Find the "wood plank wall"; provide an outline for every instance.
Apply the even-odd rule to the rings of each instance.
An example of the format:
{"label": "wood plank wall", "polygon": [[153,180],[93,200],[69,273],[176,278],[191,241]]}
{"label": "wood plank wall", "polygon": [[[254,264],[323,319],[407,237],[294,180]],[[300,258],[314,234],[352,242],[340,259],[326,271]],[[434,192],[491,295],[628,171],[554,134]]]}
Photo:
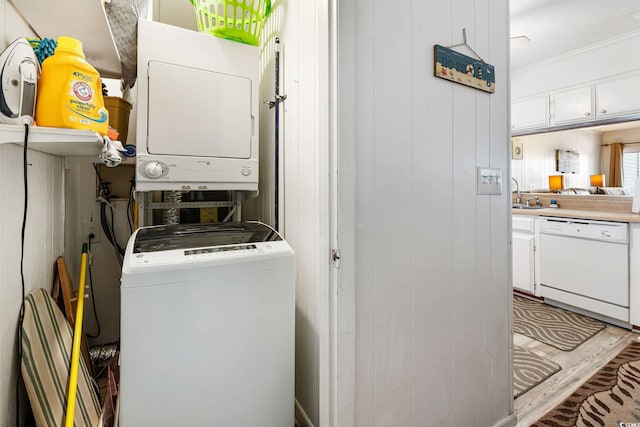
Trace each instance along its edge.
{"label": "wood plank wall", "polygon": [[[15,425],[15,393],[16,375],[18,371],[16,338],[18,318],[21,300],[20,252],[24,197],[22,147],[14,144],[2,144],[0,148],[0,195],[1,201],[0,246],[0,342],[2,350],[0,354],[0,425]],[[57,257],[63,254],[63,166],[61,158],[29,150],[28,156],[28,212],[25,236],[24,263],[24,271],[26,292],[39,288],[52,289],[54,264]],[[28,407],[28,402],[24,400],[22,408]]]}
{"label": "wood plank wall", "polygon": [[[329,127],[327,115],[328,109],[328,4],[327,0],[297,1],[284,0],[273,3],[274,13],[268,23],[267,52],[272,49],[275,36],[281,37],[281,94],[287,94],[287,100],[281,105],[280,190],[279,210],[281,231],[296,253],[296,365],[295,386],[297,416],[303,426],[315,426],[328,425],[328,335],[329,309],[327,300],[329,288],[329,240],[328,161],[329,157],[328,138]],[[274,166],[273,159],[274,139],[273,135],[274,111],[269,109],[261,118],[261,189],[262,218],[273,225]],[[273,57],[262,58],[267,64],[261,85],[266,89],[272,88]],[[273,100],[273,93],[264,90],[265,100]]]}
{"label": "wood plank wall", "polygon": [[[506,1],[462,0],[440,3],[406,0],[393,2],[361,1],[339,3],[339,189],[339,238],[342,255],[339,280],[339,321],[354,316],[354,329],[340,328],[339,361],[348,364],[348,338],[355,339],[353,372],[339,368],[340,380],[350,384],[349,373],[354,378],[354,410],[344,406],[344,425],[367,426],[471,426],[512,425],[510,379],[509,193],[507,185],[501,196],[476,196],[476,166],[500,167],[505,178],[509,176],[510,150],[508,122],[508,18]],[[496,68],[497,92],[491,95],[433,77],[433,45],[462,43],[462,29],[466,27],[469,44]]]}

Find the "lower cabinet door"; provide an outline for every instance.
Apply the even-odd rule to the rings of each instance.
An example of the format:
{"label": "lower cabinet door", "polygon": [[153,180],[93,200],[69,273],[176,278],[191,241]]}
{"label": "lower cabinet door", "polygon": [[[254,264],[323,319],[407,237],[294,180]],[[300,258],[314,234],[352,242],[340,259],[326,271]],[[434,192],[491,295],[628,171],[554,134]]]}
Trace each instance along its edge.
{"label": "lower cabinet door", "polygon": [[526,234],[513,232],[513,243],[512,254],[513,260],[512,264],[513,272],[513,287],[531,294],[535,294],[535,289],[534,285],[535,281],[535,236],[531,234]]}

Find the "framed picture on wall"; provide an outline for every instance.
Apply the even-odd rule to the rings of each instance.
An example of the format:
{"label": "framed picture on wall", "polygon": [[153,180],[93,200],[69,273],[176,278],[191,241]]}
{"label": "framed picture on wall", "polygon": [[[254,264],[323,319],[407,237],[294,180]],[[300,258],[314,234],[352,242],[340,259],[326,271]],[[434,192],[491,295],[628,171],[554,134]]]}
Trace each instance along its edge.
{"label": "framed picture on wall", "polygon": [[523,144],[521,140],[515,139],[516,140],[512,140],[512,159],[517,160],[522,160],[523,158]]}
{"label": "framed picture on wall", "polygon": [[566,150],[558,149],[556,152],[556,171],[563,173],[573,173],[571,174],[579,173],[580,160],[578,152],[570,150]]}

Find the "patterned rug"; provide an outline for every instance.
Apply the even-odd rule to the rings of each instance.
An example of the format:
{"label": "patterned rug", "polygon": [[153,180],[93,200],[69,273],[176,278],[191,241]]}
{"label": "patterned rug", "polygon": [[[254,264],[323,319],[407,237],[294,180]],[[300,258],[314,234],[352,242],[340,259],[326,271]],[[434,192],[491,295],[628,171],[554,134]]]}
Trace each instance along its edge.
{"label": "patterned rug", "polygon": [[640,425],[640,342],[634,341],[623,350],[612,360],[595,374],[559,405],[533,424],[532,427],[567,427],[598,426],[633,426]]}
{"label": "patterned rug", "polygon": [[513,308],[513,331],[529,337],[564,351],[571,351],[600,331],[605,328],[605,324],[597,320],[538,302],[514,295]]}
{"label": "patterned rug", "polygon": [[528,350],[514,345],[513,351],[514,383],[514,398],[518,397],[541,383],[554,374],[562,369],[559,365]]}

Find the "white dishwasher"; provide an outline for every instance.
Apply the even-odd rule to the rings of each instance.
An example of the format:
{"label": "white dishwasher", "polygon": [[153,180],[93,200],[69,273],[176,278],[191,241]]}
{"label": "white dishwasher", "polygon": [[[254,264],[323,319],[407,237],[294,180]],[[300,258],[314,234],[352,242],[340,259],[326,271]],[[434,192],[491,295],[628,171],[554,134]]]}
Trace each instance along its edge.
{"label": "white dishwasher", "polygon": [[566,218],[542,217],[540,221],[540,268],[541,296],[556,301],[626,322],[629,320],[629,235],[627,223],[612,222]]}

